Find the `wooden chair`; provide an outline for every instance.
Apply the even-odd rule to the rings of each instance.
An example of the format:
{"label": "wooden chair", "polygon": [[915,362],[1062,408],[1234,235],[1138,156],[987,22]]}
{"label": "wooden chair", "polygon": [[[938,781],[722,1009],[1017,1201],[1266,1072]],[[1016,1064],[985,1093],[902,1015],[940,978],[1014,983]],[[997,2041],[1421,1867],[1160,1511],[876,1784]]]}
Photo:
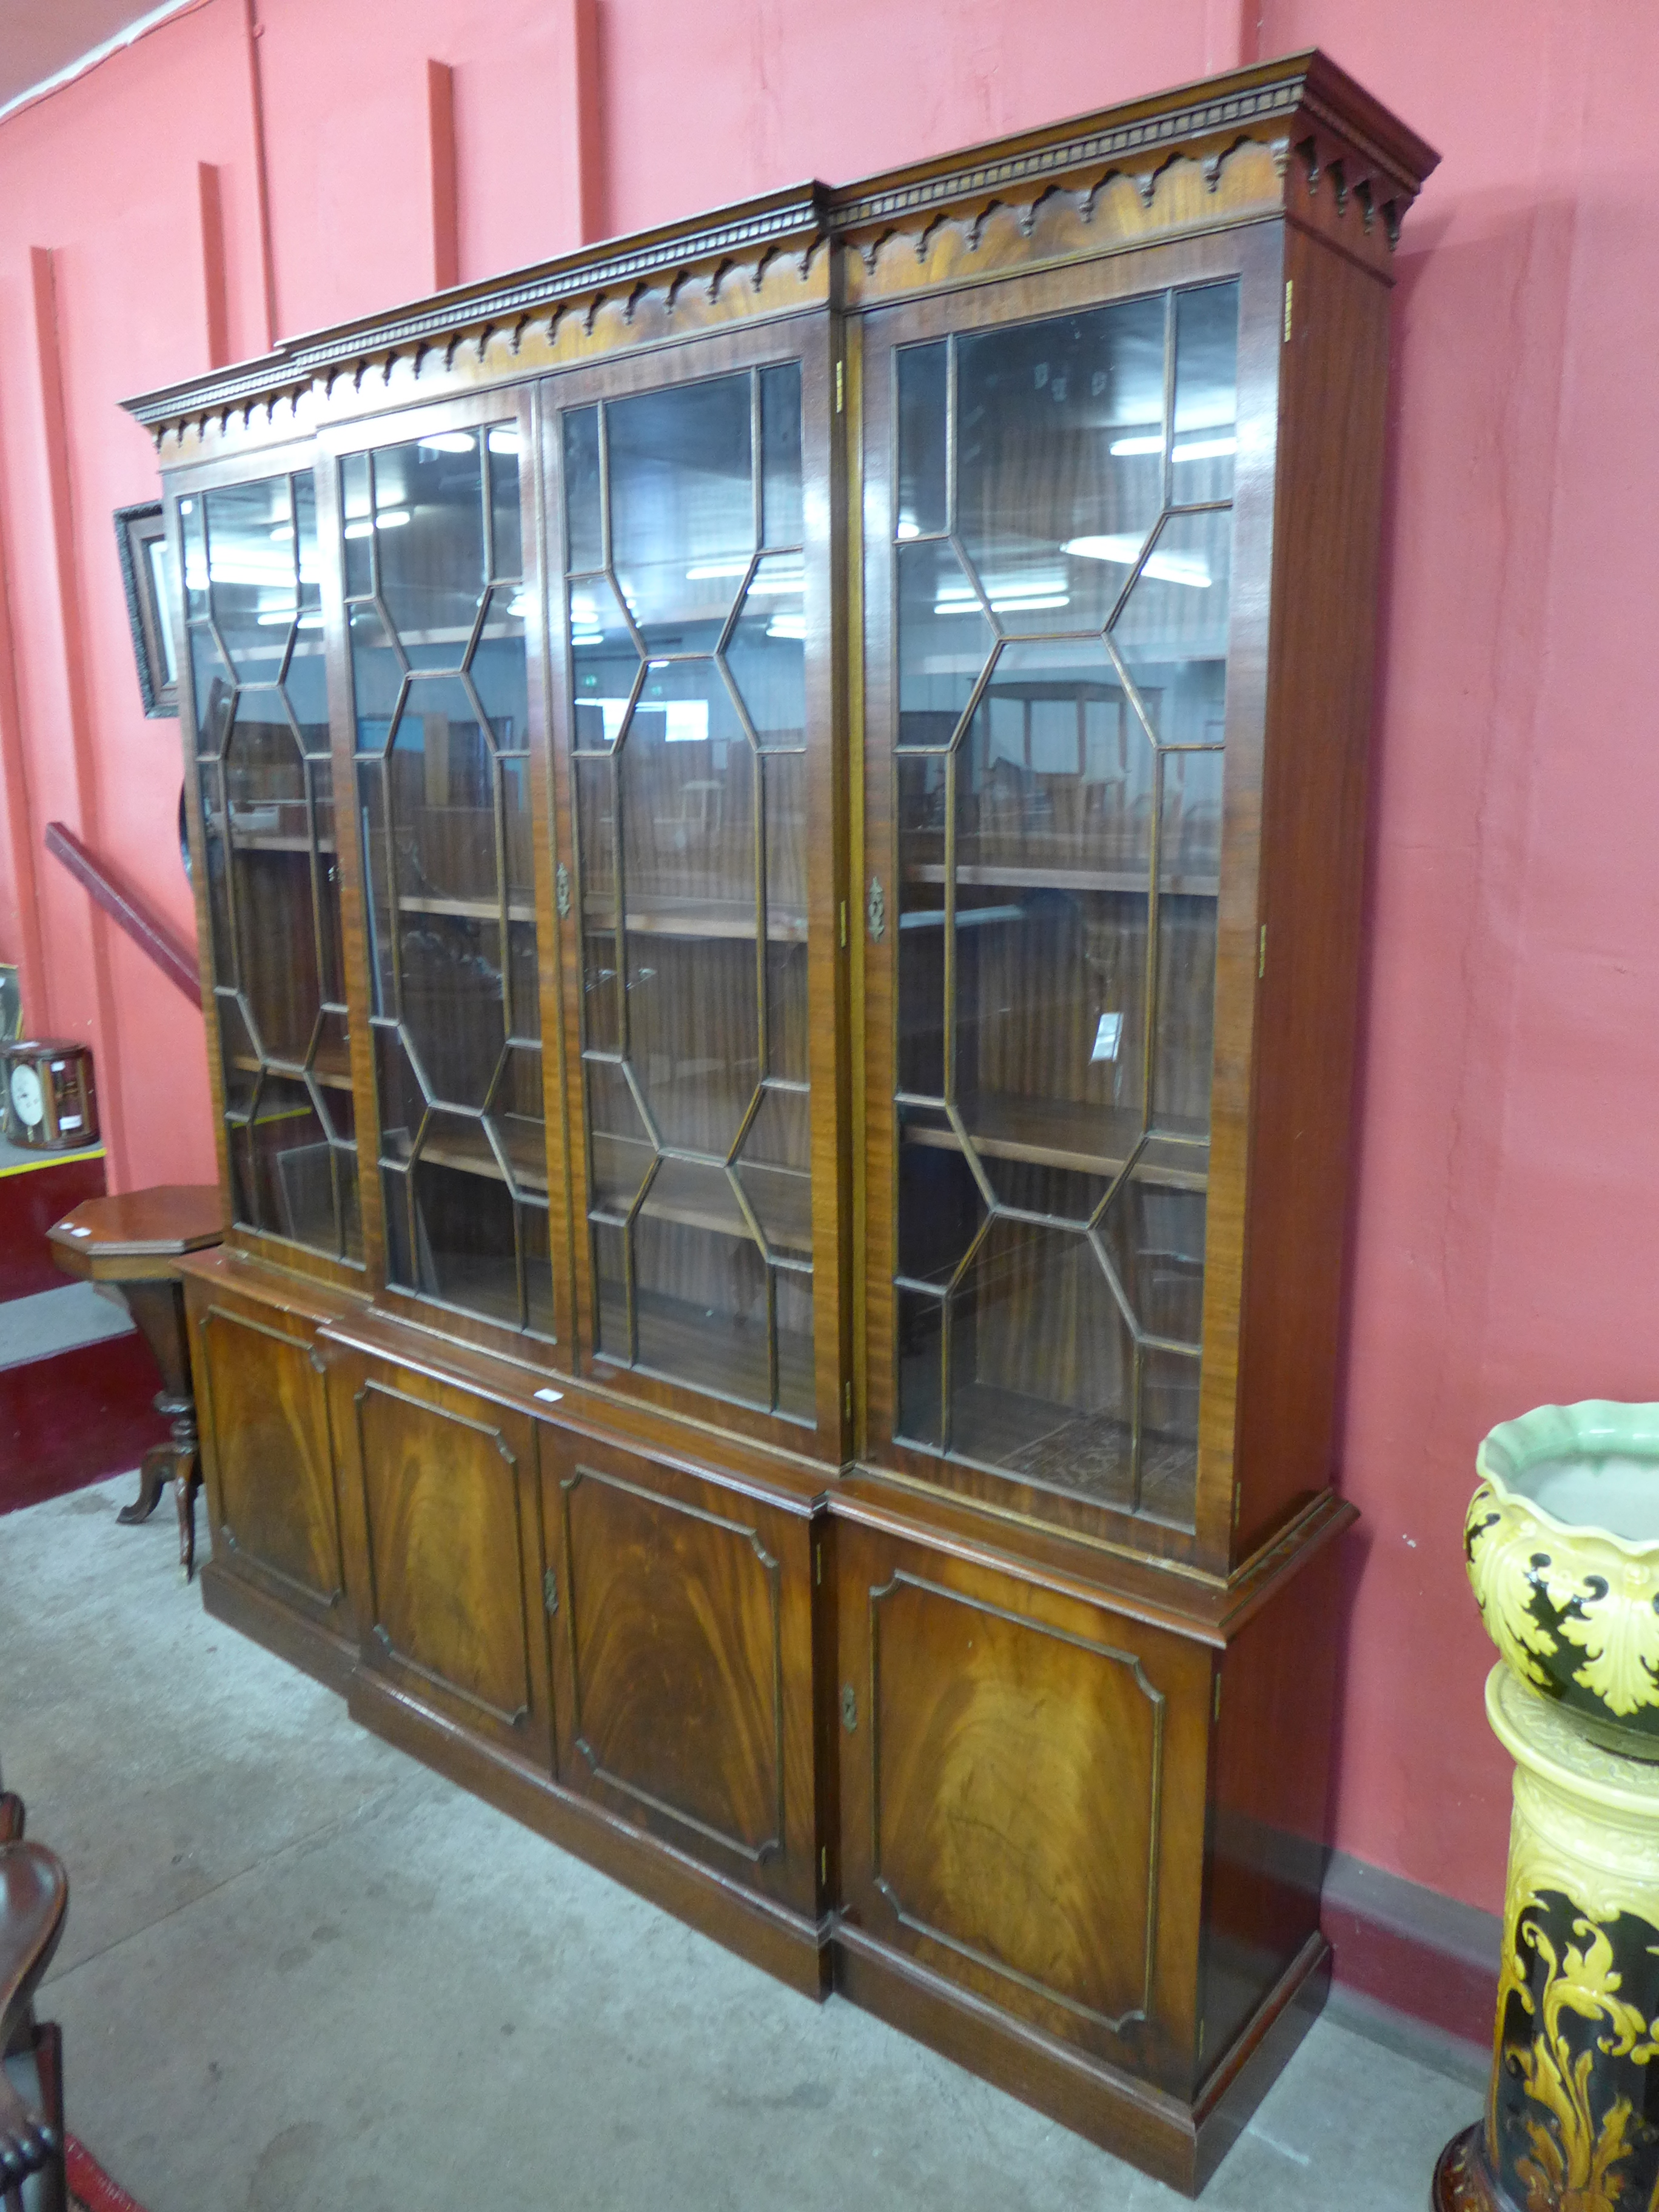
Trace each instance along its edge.
{"label": "wooden chair", "polygon": [[34,2021],[32,1998],[58,1945],[66,1916],[69,1882],[60,1860],[43,1846],[23,1840],[24,1808],[16,1796],[0,1793],[0,2204],[6,2212],[64,2212],[68,2203],[62,2103],[61,2044],[57,2027]]}

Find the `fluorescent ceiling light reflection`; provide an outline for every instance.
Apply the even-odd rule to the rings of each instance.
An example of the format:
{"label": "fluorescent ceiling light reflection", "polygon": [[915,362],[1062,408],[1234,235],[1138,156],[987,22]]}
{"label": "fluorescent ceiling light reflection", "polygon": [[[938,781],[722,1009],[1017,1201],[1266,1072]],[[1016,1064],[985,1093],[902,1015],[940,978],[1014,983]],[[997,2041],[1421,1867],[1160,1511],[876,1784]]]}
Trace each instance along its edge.
{"label": "fluorescent ceiling light reflection", "polygon": [[291,543],[294,534],[292,523],[278,523],[270,529],[270,535],[271,541],[278,544]]}
{"label": "fluorescent ceiling light reflection", "polygon": [[[1057,579],[1024,586],[987,586],[991,609],[996,612],[1016,612],[1057,608],[1069,605],[1069,593],[1063,589],[1062,580]],[[936,615],[968,614],[980,612],[981,604],[978,597],[964,587],[946,586],[939,592],[933,609]]]}
{"label": "fluorescent ceiling light reflection", "polygon": [[696,564],[689,567],[685,572],[687,581],[699,581],[741,577],[747,574],[749,564],[747,559],[735,562],[714,562]]}
{"label": "fluorescent ceiling light reflection", "polygon": [[470,454],[475,451],[475,438],[472,433],[457,431],[434,434],[420,439],[417,442],[422,451],[455,454],[459,453]]}
{"label": "fluorescent ceiling light reflection", "polygon": [[488,434],[488,447],[491,453],[504,455],[517,455],[520,450],[520,437],[517,428],[501,427],[490,429]]}
{"label": "fluorescent ceiling light reflection", "polygon": [[1115,440],[1108,448],[1112,458],[1133,457],[1161,453],[1164,445],[1163,433],[1159,431],[1151,434],[1136,434]]}
{"label": "fluorescent ceiling light reflection", "polygon": [[921,536],[920,526],[914,519],[908,516],[901,516],[896,526],[896,536],[901,541],[914,540]]}
{"label": "fluorescent ceiling light reflection", "polygon": [[1235,435],[1230,434],[1212,439],[1194,441],[1174,447],[1172,457],[1176,462],[1191,461],[1232,455],[1236,452],[1237,441]]}
{"label": "fluorescent ceiling light reflection", "polygon": [[[1160,549],[1148,556],[1141,573],[1152,579],[1199,588],[1210,588],[1212,580],[1206,560],[1200,555]],[[1139,558],[1145,539],[1140,535],[1128,534],[1083,537],[1067,542],[1063,550],[1075,557],[1096,559],[1131,568]]]}
{"label": "fluorescent ceiling light reflection", "polygon": [[770,639],[804,641],[805,632],[805,615],[794,615],[780,611],[774,615],[765,634]]}
{"label": "fluorescent ceiling light reflection", "polygon": [[346,539],[361,539],[369,537],[374,529],[385,530],[404,526],[412,520],[408,509],[392,508],[382,510],[375,515],[372,522],[366,517],[346,522],[343,534]]}
{"label": "fluorescent ceiling light reflection", "polygon": [[[1192,461],[1231,455],[1236,450],[1236,436],[1231,434],[1209,438],[1194,439],[1174,445],[1171,457],[1176,462]],[[1114,440],[1109,449],[1112,458],[1123,458],[1160,454],[1163,450],[1164,439],[1161,432],[1146,434],[1137,433]]]}

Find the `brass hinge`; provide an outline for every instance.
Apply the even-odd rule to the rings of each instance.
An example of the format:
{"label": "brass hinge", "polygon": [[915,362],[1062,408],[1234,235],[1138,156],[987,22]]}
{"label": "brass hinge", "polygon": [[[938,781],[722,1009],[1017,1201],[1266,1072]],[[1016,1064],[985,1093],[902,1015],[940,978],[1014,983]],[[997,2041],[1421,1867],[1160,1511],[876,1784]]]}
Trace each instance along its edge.
{"label": "brass hinge", "polygon": [[1242,1510],[1242,1485],[1236,1483],[1235,1487],[1232,1516],[1232,1526],[1236,1531],[1240,1523]]}
{"label": "brass hinge", "polygon": [[841,949],[847,950],[848,940],[847,905],[845,901],[841,901],[839,908],[839,940]]}
{"label": "brass hinge", "polygon": [[560,918],[568,918],[571,909],[571,896],[569,873],[566,864],[560,860],[556,869],[556,908]]}
{"label": "brass hinge", "polygon": [[550,1617],[556,1614],[558,1607],[556,1578],[553,1570],[550,1569],[544,1574],[543,1580],[543,1591],[545,1613]]}
{"label": "brass hinge", "polygon": [[1198,2056],[1201,2059],[1204,2050],[1206,2025],[1206,2021],[1201,2017],[1199,2024],[1197,2043]]}
{"label": "brass hinge", "polygon": [[822,1547],[820,1544],[814,1546],[815,1582],[818,1586],[822,1586]]}
{"label": "brass hinge", "polygon": [[839,360],[836,363],[835,376],[836,395],[836,412],[839,415],[843,411],[844,401],[844,363]]}
{"label": "brass hinge", "polygon": [[843,1725],[848,1734],[855,1732],[857,1725],[857,1700],[854,1686],[850,1682],[843,1685],[841,1695],[841,1709]]}
{"label": "brass hinge", "polygon": [[843,1395],[843,1408],[845,1419],[850,1422],[853,1417],[853,1385],[849,1379],[844,1383]]}
{"label": "brass hinge", "polygon": [[827,1845],[820,1848],[820,1876],[821,1883],[827,1887],[828,1876],[827,1855]]}
{"label": "brass hinge", "polygon": [[1218,1723],[1222,1687],[1222,1679],[1218,1670],[1214,1678],[1212,1705],[1212,1719]]}
{"label": "brass hinge", "polygon": [[1258,967],[1258,980],[1263,980],[1265,976],[1265,968],[1267,931],[1267,926],[1263,922],[1259,932]]}
{"label": "brass hinge", "polygon": [[1293,280],[1286,279],[1285,289],[1284,320],[1284,342],[1287,343],[1291,342],[1292,331],[1293,303]]}

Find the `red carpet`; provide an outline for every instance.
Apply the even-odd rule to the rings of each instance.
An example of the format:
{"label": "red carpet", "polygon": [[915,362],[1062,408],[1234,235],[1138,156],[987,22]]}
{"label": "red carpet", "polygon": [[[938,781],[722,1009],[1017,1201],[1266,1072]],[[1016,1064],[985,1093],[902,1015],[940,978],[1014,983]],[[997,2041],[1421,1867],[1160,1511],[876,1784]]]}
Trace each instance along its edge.
{"label": "red carpet", "polygon": [[134,1332],[0,1370],[0,1514],[44,1500],[137,1466],[147,1450],[169,1436],[169,1423],[152,1406],[161,1379],[143,1338]]}
{"label": "red carpet", "polygon": [[144,2212],[130,2193],[107,2176],[72,2134],[66,2136],[65,2148],[67,2171],[72,2203],[78,2212]]}

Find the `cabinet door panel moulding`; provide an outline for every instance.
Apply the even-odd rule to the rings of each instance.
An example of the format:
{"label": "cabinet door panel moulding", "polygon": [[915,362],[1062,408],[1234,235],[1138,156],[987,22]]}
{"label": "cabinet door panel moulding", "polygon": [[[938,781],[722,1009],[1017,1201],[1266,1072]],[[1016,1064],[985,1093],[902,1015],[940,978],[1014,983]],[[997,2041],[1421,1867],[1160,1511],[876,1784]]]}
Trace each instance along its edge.
{"label": "cabinet door panel moulding", "polygon": [[574,130],[555,136],[577,246],[512,276],[458,283],[467,66],[425,68],[434,296],[132,402],[163,462],[188,648],[180,683],[210,1051],[231,1231],[187,1275],[203,1337],[215,1611],[345,1688],[356,1717],[808,1993],[843,1992],[1177,2187],[1201,2185],[1323,2001],[1330,1957],[1319,1926],[1345,1504],[1332,1488],[1391,258],[1433,154],[1319,53],[1256,63],[1248,9],[1205,0],[1212,80],[836,189],[812,183],[600,246],[597,15],[577,0],[556,17]]}

